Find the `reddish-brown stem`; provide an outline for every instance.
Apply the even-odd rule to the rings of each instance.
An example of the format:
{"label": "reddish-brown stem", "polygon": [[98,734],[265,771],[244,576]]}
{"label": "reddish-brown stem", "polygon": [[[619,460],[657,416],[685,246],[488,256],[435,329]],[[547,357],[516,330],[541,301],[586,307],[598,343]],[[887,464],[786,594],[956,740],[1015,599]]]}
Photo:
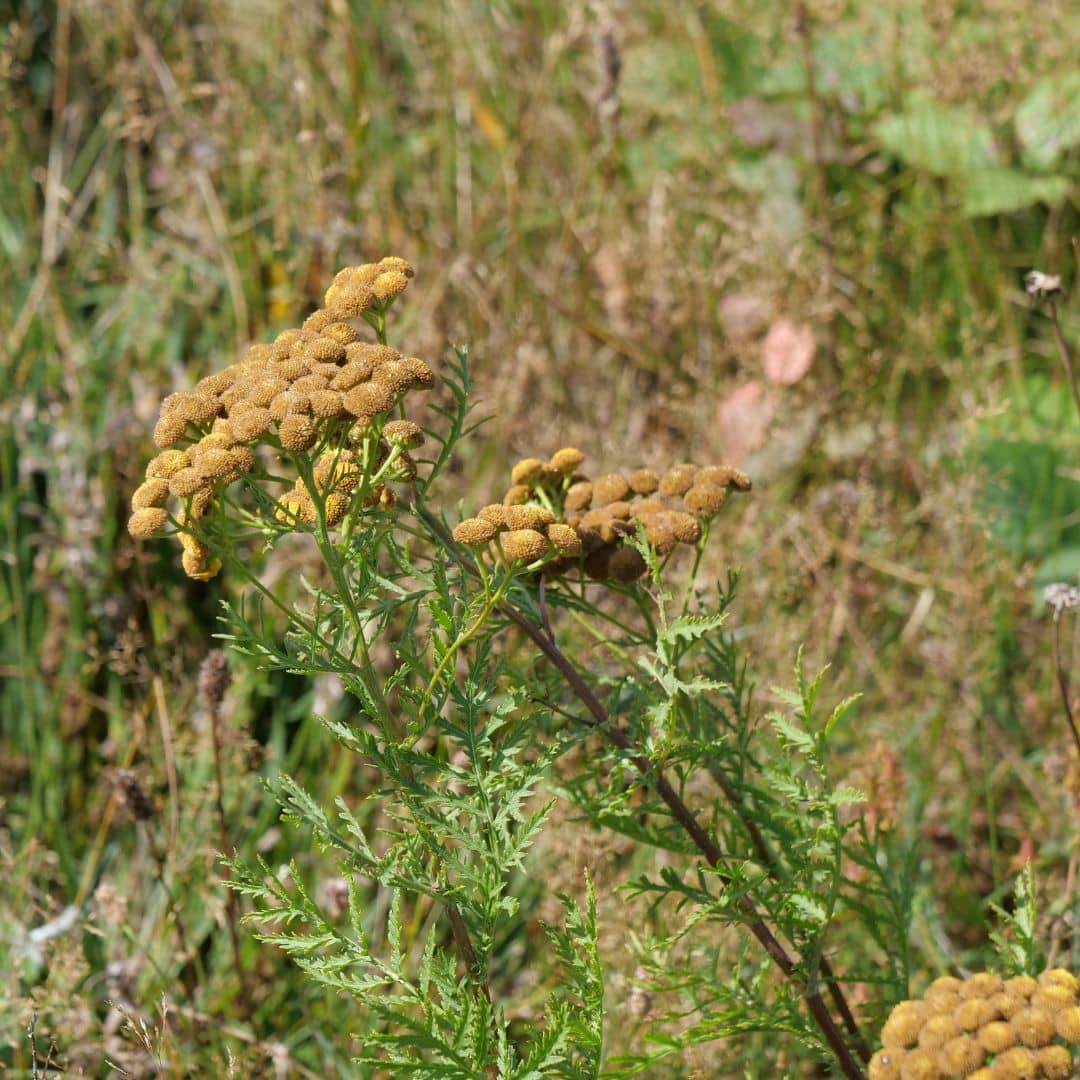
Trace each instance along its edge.
{"label": "reddish-brown stem", "polygon": [[1061,609],[1055,609],[1053,619],[1054,633],[1053,637],[1054,657],[1058,684],[1066,717],[1070,727],[1079,755],[1080,753],[1080,732],[1077,727],[1070,698],[1068,676],[1062,659],[1061,640]]}
{"label": "reddish-brown stem", "polygon": [[[659,773],[630,736],[615,724],[573,664],[546,634],[512,606],[507,604],[500,608],[501,612],[524,632],[560,672],[577,697],[592,715],[596,727],[611,743],[630,754],[630,759],[642,777],[661,797],[675,818],[711,866],[718,868],[722,862],[722,852],[666,778]],[[811,984],[804,994],[804,1000],[845,1075],[851,1080],[865,1080],[865,1074],[850,1050],[818,991]],[[760,915],[750,897],[742,896],[739,901],[749,929],[784,975],[790,979],[795,977],[796,965]],[[831,988],[833,997],[844,997],[834,982]],[[730,883],[730,879],[721,871],[718,876],[723,883]],[[854,1022],[846,1003],[842,1012]]]}

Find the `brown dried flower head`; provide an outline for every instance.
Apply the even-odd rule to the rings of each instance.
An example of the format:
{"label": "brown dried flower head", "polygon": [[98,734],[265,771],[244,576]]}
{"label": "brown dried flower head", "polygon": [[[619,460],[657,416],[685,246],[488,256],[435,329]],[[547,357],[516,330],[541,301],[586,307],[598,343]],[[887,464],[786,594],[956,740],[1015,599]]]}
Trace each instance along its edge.
{"label": "brown dried flower head", "polygon": [[[933,982],[922,1000],[902,1002],[895,1007],[881,1030],[881,1046],[869,1063],[869,1080],[913,1077],[1043,1077],[1066,1078],[1073,1074],[1072,1052],[1064,1043],[1080,1042],[1080,1024],[1069,1024],[1069,1013],[1080,1019],[1076,978],[1063,968],[1043,973],[1038,980],[1023,976],[1005,981],[993,973],[982,972],[963,980],[947,975]],[[1039,993],[1054,989],[1047,1000],[1038,998]]]}

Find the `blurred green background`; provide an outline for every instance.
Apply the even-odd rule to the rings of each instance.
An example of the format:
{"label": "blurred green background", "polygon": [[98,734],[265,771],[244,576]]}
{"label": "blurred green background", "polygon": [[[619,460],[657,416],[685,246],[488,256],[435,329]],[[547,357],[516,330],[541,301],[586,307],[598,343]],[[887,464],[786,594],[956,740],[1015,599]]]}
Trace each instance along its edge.
{"label": "blurred green background", "polygon": [[[446,510],[489,502],[512,458],[577,444],[597,471],[685,460],[737,462],[754,476],[755,494],[717,530],[708,571],[743,570],[738,625],[762,685],[786,679],[799,643],[839,693],[864,693],[839,769],[865,787],[893,783],[895,826],[920,839],[912,975],[986,958],[985,905],[1006,900],[1017,867],[1032,857],[1043,895],[1044,938],[1060,961],[1074,949],[1077,777],[1054,677],[1040,586],[1080,571],[1079,427],[1047,317],[1022,291],[1029,268],[1062,275],[1064,336],[1080,341],[1075,301],[1080,183],[1080,10],[1072,0],[967,2],[473,2],[28,0],[0,5],[0,296],[4,297],[0,472],[0,1066],[29,1070],[27,1022],[72,1075],[349,1075],[350,1036],[364,1025],[344,1001],[307,988],[283,959],[244,939],[244,981],[231,965],[211,792],[212,752],[194,686],[231,584],[187,581],[169,543],[134,544],[123,529],[160,400],[307,315],[338,268],[395,253],[413,261],[418,275],[393,320],[390,339],[438,369],[452,343],[470,343],[480,407],[492,416],[443,485]],[[228,818],[241,851],[282,861],[303,842],[277,821],[258,776],[285,767],[324,799],[357,789],[352,763],[310,718],[339,707],[335,688],[265,674],[237,659],[230,703]],[[615,894],[632,856],[570,831],[535,852],[540,878],[563,866],[571,892],[591,865],[601,886],[614,1050],[629,1048],[643,1029],[624,1012],[635,960],[624,944],[636,912]],[[767,1039],[697,1049],[662,1076],[711,1076],[778,1067]],[[544,963],[530,937],[507,948],[507,979]],[[154,812],[140,821],[130,785],[146,792]]]}

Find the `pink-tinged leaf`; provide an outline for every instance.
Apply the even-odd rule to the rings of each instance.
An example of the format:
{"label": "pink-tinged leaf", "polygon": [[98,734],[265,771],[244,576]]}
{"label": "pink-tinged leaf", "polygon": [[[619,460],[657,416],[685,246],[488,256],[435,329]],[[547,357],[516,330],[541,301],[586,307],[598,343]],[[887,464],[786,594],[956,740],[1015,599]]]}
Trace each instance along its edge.
{"label": "pink-tinged leaf", "polygon": [[736,465],[741,464],[748,455],[764,446],[768,429],[777,411],[777,397],[761,381],[753,380],[740,387],[719,404],[717,417],[725,462]]}
{"label": "pink-tinged leaf", "polygon": [[816,350],[813,331],[808,324],[795,322],[786,318],[780,318],[772,325],[762,344],[762,363],[765,376],[770,382],[780,385],[792,385],[804,377],[812,366]]}

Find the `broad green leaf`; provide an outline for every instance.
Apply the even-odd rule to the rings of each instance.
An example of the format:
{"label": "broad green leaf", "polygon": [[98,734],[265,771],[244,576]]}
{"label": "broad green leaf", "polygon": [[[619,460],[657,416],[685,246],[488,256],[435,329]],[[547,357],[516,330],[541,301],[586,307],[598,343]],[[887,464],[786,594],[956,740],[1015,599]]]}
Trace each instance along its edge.
{"label": "broad green leaf", "polygon": [[1067,177],[1059,176],[1038,176],[1007,168],[986,168],[970,174],[963,179],[962,209],[968,217],[987,216],[1013,212],[1043,203],[1053,205],[1065,199],[1073,186]]}
{"label": "broad green leaf", "polygon": [[935,175],[966,178],[981,170],[995,167],[999,163],[993,136],[988,124],[971,110],[945,105],[920,95],[911,97],[904,111],[881,120],[876,126],[876,133],[883,146],[907,164]]}
{"label": "broad green leaf", "polygon": [[1037,82],[1016,111],[1014,122],[1016,132],[1022,147],[1025,163],[1036,169],[1050,169],[1057,163],[1065,151],[1080,144],[1080,71],[1072,70],[1047,77]]}

